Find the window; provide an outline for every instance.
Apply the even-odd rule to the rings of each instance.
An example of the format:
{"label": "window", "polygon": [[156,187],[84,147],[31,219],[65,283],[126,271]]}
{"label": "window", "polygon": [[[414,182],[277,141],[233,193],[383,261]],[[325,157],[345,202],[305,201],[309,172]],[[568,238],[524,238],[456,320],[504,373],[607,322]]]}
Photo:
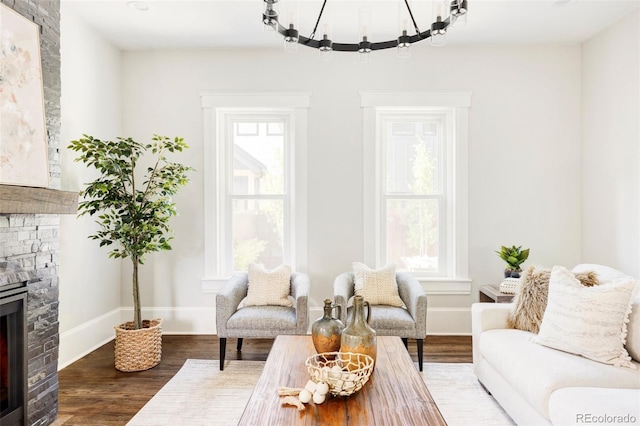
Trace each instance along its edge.
{"label": "window", "polygon": [[306,111],[308,105],[308,95],[225,94],[203,93],[202,97],[205,122],[205,273],[203,284],[204,291],[217,291],[223,280],[237,271],[246,271],[250,263],[262,263],[269,269],[284,263],[296,270],[306,267],[306,195],[300,190],[306,186]]}
{"label": "window", "polygon": [[410,272],[423,281],[432,283],[432,290],[454,293],[468,293],[470,286],[467,263],[467,176],[466,153],[468,94],[386,94],[362,93],[362,104],[365,110],[365,153],[364,157],[365,205],[365,262],[380,267],[393,262],[399,270]]}
{"label": "window", "polygon": [[[291,130],[291,114],[276,115],[271,113],[256,114],[237,111],[223,114],[225,118],[222,129],[222,140],[228,142],[222,151],[226,157],[221,159],[223,164],[231,164],[228,170],[222,166],[221,187],[226,188],[226,182],[232,182],[230,189],[223,197],[227,209],[229,235],[222,253],[231,253],[223,259],[224,268],[229,271],[247,271],[249,263],[263,263],[269,270],[285,262],[285,247],[290,247],[289,236],[284,233],[289,230],[290,213],[286,207],[289,203],[289,172],[291,168],[287,163]],[[269,125],[276,125],[282,129],[281,134],[271,135],[266,131]],[[243,128],[253,128],[254,132],[242,132]]]}
{"label": "window", "polygon": [[379,185],[380,189],[381,231],[380,259],[386,262],[394,262],[399,269],[425,276],[447,276],[448,259],[447,246],[447,230],[449,221],[447,217],[447,161],[448,157],[445,149],[450,143],[452,118],[443,112],[415,111],[392,111],[378,110],[378,130],[381,141],[379,154],[382,169]]}

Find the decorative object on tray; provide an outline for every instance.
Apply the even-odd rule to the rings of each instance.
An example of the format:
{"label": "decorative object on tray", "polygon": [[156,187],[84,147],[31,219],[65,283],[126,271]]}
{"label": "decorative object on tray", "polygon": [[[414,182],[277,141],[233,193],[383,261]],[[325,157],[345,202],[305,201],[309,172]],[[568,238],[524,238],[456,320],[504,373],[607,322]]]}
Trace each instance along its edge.
{"label": "decorative object on tray", "polygon": [[499,287],[500,292],[508,294],[515,294],[519,292],[521,279],[519,278],[505,278],[502,282]]}
{"label": "decorative object on tray", "polygon": [[312,402],[317,405],[321,404],[326,400],[326,396],[329,392],[329,385],[324,382],[316,382],[309,380],[304,388],[298,388],[280,387],[278,390],[278,396],[283,397],[282,405],[288,405],[295,406],[300,411],[306,409],[304,405]]}
{"label": "decorative object on tray", "polygon": [[312,381],[317,384],[325,382],[328,386],[328,392],[334,396],[348,396],[353,394],[359,390],[366,384],[370,377],[373,370],[374,362],[373,358],[368,355],[360,353],[338,352],[329,352],[314,355],[308,358],[305,363]]}
{"label": "decorative object on tray", "polygon": [[496,252],[502,260],[506,262],[504,273],[504,278],[520,278],[520,274],[522,271],[521,264],[525,262],[529,255],[529,249],[522,250],[522,246],[515,247],[515,245],[511,247],[501,246],[501,250]]}
{"label": "decorative object on tray", "polygon": [[[341,333],[344,328],[344,324],[338,319],[341,315],[341,306],[333,304],[332,299],[324,299],[324,315],[313,323],[311,335],[314,346],[318,353],[327,352],[334,352],[339,350],[341,345]],[[332,317],[332,311],[337,308],[337,318]]]}
{"label": "decorative object on tray", "polygon": [[[369,302],[365,301],[362,296],[356,295],[353,299],[353,314],[351,322],[342,332],[341,337],[341,343],[340,352],[346,353],[348,352],[364,354],[370,356],[375,364],[377,350],[376,337],[376,332],[369,325],[371,310]],[[367,306],[367,317],[364,316],[364,307]]]}

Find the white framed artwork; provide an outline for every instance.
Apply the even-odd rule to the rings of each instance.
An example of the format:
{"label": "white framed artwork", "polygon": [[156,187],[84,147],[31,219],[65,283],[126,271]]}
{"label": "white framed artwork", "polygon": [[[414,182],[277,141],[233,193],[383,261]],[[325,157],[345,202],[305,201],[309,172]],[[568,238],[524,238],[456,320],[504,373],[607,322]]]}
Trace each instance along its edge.
{"label": "white framed artwork", "polygon": [[44,106],[42,69],[40,55],[39,26],[6,6],[0,3],[0,184],[41,187],[49,187],[48,153]]}

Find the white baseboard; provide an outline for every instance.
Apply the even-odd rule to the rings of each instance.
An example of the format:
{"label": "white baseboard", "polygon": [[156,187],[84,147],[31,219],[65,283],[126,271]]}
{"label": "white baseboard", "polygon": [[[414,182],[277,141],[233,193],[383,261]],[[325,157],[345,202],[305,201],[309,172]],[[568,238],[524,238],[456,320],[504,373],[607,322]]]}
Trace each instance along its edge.
{"label": "white baseboard", "polygon": [[443,308],[427,308],[427,335],[471,335],[471,307],[460,308],[445,307]]}
{"label": "white baseboard", "polygon": [[[142,307],[142,317],[148,319],[163,318],[162,329],[163,334],[215,334],[216,330],[215,326],[216,316],[215,307]],[[133,308],[132,307],[121,308],[122,322],[131,321],[133,317]]]}
{"label": "white baseboard", "polygon": [[[443,308],[427,308],[427,335],[471,335],[471,308],[457,308],[445,307]],[[315,320],[323,316],[323,307],[313,307],[309,309],[309,316],[310,320],[309,333],[312,325]]]}
{"label": "white baseboard", "polygon": [[121,309],[118,308],[71,329],[60,334],[59,354],[58,363],[58,370],[63,368],[83,357],[103,345],[114,339],[115,332],[113,327],[121,323]]}
{"label": "white baseboard", "polygon": [[[114,326],[133,319],[133,310],[130,306],[113,310],[86,323],[65,332],[61,333],[58,366],[59,370],[74,362],[110,341],[114,338]],[[143,319],[162,318],[163,322],[162,328],[163,334],[204,335],[216,334],[215,319],[215,307],[155,307],[151,308],[143,308]],[[471,335],[471,308],[428,308],[427,315],[427,335]],[[309,307],[309,332],[314,321],[323,315],[323,307]]]}

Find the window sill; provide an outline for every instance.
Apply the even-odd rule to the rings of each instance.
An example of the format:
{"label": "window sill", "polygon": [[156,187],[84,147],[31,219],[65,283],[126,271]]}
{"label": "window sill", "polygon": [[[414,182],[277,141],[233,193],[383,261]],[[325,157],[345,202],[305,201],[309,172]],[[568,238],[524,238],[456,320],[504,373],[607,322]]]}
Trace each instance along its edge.
{"label": "window sill", "polygon": [[[437,278],[417,278],[428,295],[467,295],[471,294],[471,279],[459,279]],[[202,293],[217,293],[226,282],[228,281],[229,277],[213,277],[211,278],[202,278],[201,283]]]}
{"label": "window sill", "polygon": [[428,295],[467,295],[471,294],[471,288],[472,280],[470,279],[454,278],[418,278],[419,281]]}
{"label": "window sill", "polygon": [[225,277],[205,278],[207,277],[201,279],[201,287],[203,293],[212,293],[214,294],[218,292],[227,281],[228,281],[229,277],[223,278]]}

